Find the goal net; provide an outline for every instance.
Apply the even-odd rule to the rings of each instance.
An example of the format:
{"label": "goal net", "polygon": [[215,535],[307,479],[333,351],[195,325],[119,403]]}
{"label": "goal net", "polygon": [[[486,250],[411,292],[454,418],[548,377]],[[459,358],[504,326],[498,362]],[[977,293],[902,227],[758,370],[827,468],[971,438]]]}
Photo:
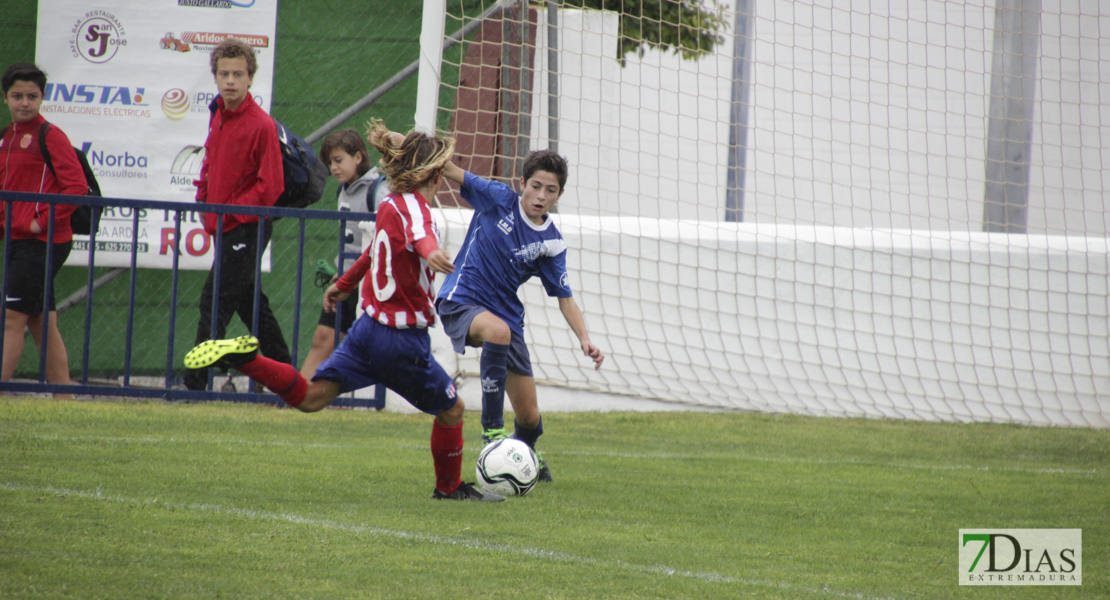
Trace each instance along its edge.
{"label": "goal net", "polygon": [[[538,383],[691,405],[824,415],[1110,427],[1110,264],[1106,178],[1110,165],[1110,63],[1099,33],[1110,29],[1110,8],[1096,0],[1027,0],[836,3],[807,0],[663,0],[508,2],[447,0],[436,124],[458,137],[458,162],[471,172],[517,186],[529,151],[552,148],[570,159],[570,180],[553,217],[567,241],[572,285],[594,341],[609,357],[596,373],[556,306],[536,280],[524,286],[526,333]],[[441,194],[452,252],[458,248],[470,214],[455,189]],[[477,376],[478,358],[471,351],[457,362],[463,376]],[[461,44],[453,45],[451,34],[468,27]]]}

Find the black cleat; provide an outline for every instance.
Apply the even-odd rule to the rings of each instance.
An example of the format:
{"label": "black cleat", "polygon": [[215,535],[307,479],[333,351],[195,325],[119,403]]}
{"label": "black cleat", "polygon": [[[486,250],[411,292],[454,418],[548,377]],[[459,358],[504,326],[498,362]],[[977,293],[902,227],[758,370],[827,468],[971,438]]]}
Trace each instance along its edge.
{"label": "black cleat", "polygon": [[481,491],[474,487],[474,484],[463,482],[450,494],[446,494],[436,488],[433,493],[432,499],[439,500],[467,500],[485,502],[500,502],[506,499],[500,495]]}
{"label": "black cleat", "polygon": [[539,469],[537,477],[537,482],[553,482],[551,471],[546,462],[543,458],[541,452],[535,452],[539,465]]}
{"label": "black cleat", "polygon": [[253,336],[248,335],[228,340],[208,340],[194,347],[184,358],[185,367],[191,369],[201,369],[211,367],[217,367],[225,369],[237,368],[253,360],[257,355],[259,340]]}

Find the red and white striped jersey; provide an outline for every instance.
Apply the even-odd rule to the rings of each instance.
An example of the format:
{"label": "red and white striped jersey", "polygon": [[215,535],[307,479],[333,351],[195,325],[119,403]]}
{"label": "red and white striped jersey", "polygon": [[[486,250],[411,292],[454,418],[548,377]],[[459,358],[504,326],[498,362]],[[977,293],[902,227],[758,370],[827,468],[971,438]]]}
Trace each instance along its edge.
{"label": "red and white striped jersey", "polygon": [[416,249],[417,242],[430,238],[438,248],[439,234],[428,204],[422,196],[415,192],[403,194],[393,193],[378,206],[374,238],[361,257],[336,283],[340,290],[350,292],[366,274],[362,289],[363,307],[368,316],[388,326],[400,329],[429,327],[435,323],[434,295],[432,287],[434,272]]}

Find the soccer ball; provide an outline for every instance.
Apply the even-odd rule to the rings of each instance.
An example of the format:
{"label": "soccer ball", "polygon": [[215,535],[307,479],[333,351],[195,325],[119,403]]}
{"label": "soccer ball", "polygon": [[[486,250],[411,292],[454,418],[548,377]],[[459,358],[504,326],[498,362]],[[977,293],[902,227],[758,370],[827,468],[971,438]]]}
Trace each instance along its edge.
{"label": "soccer ball", "polygon": [[525,442],[512,438],[506,438],[492,442],[484,447],[480,453],[476,465],[476,476],[479,487],[486,491],[505,496],[517,495],[524,496],[534,487],[538,480],[539,469],[538,460],[533,451]]}

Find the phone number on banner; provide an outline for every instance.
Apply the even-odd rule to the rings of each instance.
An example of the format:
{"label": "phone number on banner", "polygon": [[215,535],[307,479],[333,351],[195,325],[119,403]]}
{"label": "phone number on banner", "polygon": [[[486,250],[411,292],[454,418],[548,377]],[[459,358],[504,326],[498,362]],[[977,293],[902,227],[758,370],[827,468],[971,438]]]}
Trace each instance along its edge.
{"label": "phone number on banner", "polygon": [[[96,246],[96,252],[109,252],[130,253],[132,250],[132,242],[97,241]],[[72,250],[77,251],[87,251],[89,248],[89,241],[85,240],[76,240],[75,238]],[[148,243],[139,243],[137,247],[140,254],[150,251]]]}

